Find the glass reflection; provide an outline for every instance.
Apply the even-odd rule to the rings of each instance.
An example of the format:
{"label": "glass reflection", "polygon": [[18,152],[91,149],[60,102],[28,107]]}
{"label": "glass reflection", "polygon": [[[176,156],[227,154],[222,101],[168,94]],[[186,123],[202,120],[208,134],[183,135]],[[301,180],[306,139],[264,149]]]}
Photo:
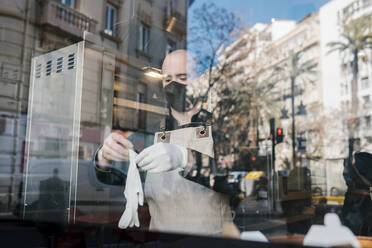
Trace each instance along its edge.
{"label": "glass reflection", "polygon": [[[370,207],[368,157],[372,152],[371,119],[371,20],[372,6],[370,0],[330,0],[299,2],[262,1],[257,3],[237,1],[148,0],[110,1],[21,0],[14,2],[2,1],[0,35],[0,156],[0,217],[44,222],[117,226],[122,215],[134,201],[122,193],[136,183],[144,189],[144,206],[135,205],[140,230],[152,230],[238,237],[243,231],[260,231],[271,241],[288,240],[287,234],[307,234],[313,224],[324,224],[325,213],[337,213],[342,223],[358,235],[370,236],[368,211]],[[135,151],[141,180],[126,186],[134,178],[130,169],[129,149]]]}

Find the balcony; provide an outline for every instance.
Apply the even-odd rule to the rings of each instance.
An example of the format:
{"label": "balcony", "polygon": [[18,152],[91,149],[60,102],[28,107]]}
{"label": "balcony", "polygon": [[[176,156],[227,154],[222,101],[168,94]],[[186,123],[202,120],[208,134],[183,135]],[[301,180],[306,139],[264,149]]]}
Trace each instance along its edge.
{"label": "balcony", "polygon": [[164,28],[167,32],[172,33],[178,36],[182,36],[186,35],[187,31],[187,26],[185,18],[178,12],[172,12],[172,14],[170,15],[165,15],[164,22]]}
{"label": "balcony", "polygon": [[46,24],[60,29],[61,30],[73,35],[77,37],[83,37],[84,31],[87,31],[92,33],[96,33],[96,29],[97,21],[91,18],[90,18],[70,7],[53,0],[47,0],[43,2],[43,11],[41,17],[41,24]]}

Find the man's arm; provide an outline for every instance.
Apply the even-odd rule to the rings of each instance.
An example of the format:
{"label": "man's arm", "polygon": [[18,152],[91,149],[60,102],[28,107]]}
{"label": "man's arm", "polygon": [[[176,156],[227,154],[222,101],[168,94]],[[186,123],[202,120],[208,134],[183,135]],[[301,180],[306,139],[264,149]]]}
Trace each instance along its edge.
{"label": "man's arm", "polygon": [[[102,147],[101,145],[95,152],[93,157],[92,160],[92,165],[94,168],[97,179],[102,183],[110,185],[124,185],[126,180],[126,174],[127,162],[107,162],[102,164],[102,162],[99,162],[98,155]],[[116,167],[119,167],[123,169],[121,170],[117,169]]]}
{"label": "man's arm", "polygon": [[96,150],[93,156],[92,163],[96,173],[98,179],[103,183],[113,185],[124,185],[126,178],[126,174],[128,167],[129,149],[133,149],[132,143],[127,139],[119,132],[114,131],[104,141],[102,145]]}

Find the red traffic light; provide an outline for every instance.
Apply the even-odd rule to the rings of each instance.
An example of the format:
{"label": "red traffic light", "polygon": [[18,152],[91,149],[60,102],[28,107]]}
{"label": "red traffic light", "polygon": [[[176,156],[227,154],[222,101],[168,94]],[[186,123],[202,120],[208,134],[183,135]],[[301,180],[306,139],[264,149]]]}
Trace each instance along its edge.
{"label": "red traffic light", "polygon": [[277,135],[282,135],[283,133],[283,132],[282,128],[277,128]]}
{"label": "red traffic light", "polygon": [[281,128],[277,128],[276,131],[276,135],[275,139],[276,137],[276,142],[279,143],[283,142],[283,129]]}

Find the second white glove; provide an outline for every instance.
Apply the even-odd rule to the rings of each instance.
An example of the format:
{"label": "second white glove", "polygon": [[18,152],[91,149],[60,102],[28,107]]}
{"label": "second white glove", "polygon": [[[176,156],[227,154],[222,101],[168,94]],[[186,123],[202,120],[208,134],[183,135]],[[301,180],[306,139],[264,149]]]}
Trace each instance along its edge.
{"label": "second white glove", "polygon": [[126,199],[126,203],[125,210],[120,219],[118,226],[123,229],[134,226],[139,227],[140,225],[138,214],[138,205],[143,206],[144,198],[140,176],[137,168],[135,162],[136,153],[129,149],[129,157],[130,162],[128,170],[126,185],[124,191],[124,195]]}
{"label": "second white glove", "polygon": [[179,168],[185,168],[187,164],[187,157],[188,159],[187,149],[181,146],[167,143],[157,143],[145,149],[139,154],[138,154],[136,158],[136,162],[138,166],[141,171],[146,171],[152,173],[157,173],[161,172],[170,171]]}

